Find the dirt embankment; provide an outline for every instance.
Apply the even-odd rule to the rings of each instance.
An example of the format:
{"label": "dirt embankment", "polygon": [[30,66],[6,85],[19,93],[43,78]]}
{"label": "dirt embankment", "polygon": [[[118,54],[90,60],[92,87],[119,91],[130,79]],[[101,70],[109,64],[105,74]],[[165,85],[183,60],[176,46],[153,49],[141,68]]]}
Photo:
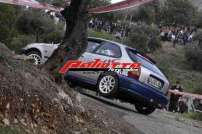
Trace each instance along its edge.
{"label": "dirt embankment", "polygon": [[[86,133],[115,133],[113,129],[110,129],[110,126],[103,122],[108,122],[96,117],[96,111],[92,109],[92,111],[87,110],[80,104],[76,98],[76,93],[71,90],[66,84],[58,85],[50,80],[49,75],[44,71],[38,69],[26,61],[18,60],[14,59],[15,55],[6,47],[2,44],[0,44],[0,121],[1,121],[0,125],[7,125],[13,127],[19,127],[24,129],[28,133],[39,133],[41,134],[46,133],[55,134],[53,133],[62,134],[73,133],[77,132]],[[124,128],[120,128],[122,129],[117,128],[116,132],[124,133]],[[114,123],[116,124],[116,120]]]}

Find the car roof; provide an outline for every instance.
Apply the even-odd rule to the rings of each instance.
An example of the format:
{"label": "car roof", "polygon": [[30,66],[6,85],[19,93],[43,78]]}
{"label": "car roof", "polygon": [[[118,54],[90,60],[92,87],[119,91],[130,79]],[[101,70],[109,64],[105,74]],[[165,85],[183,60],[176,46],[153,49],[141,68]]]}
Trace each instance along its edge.
{"label": "car roof", "polygon": [[[127,46],[117,42],[105,39],[101,38],[93,37],[88,37],[88,40],[90,40],[103,41],[108,42],[119,45],[120,47],[129,48],[131,47],[129,47]],[[137,49],[132,48],[130,48],[135,50]]]}
{"label": "car roof", "polygon": [[156,64],[156,60],[155,62],[153,59],[146,55],[142,53],[136,49],[123,44],[113,41],[101,38],[93,37],[88,37],[88,40],[91,41],[103,41],[112,43],[124,48],[133,50],[134,51],[135,51],[143,57],[144,57],[144,59],[149,61],[150,62],[154,64]]}

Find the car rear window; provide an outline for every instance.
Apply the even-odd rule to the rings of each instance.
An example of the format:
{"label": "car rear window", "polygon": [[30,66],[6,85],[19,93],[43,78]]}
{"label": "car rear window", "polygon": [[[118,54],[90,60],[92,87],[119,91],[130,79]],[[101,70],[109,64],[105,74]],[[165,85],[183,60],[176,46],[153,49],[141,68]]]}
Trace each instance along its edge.
{"label": "car rear window", "polygon": [[129,56],[134,62],[138,62],[139,63],[146,68],[162,76],[164,76],[161,71],[157,68],[155,64],[154,64],[146,58],[137,52],[136,50],[130,49],[126,48],[128,49],[126,49]]}

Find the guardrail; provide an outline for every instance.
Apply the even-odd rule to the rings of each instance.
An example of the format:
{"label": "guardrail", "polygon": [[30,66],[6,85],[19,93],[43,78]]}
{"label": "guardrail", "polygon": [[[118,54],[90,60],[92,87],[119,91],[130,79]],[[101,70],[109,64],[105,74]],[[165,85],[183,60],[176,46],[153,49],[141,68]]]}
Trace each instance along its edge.
{"label": "guardrail", "polygon": [[169,93],[183,96],[190,97],[197,99],[202,100],[202,95],[199,94],[195,94],[186,92],[182,92],[175,90],[169,90]]}
{"label": "guardrail", "polygon": [[[199,101],[200,101],[201,104],[202,100],[202,95],[198,94],[195,94],[186,92],[182,92],[175,90],[169,90],[169,94],[171,95],[172,94],[179,95],[183,97],[187,98],[187,101],[185,102],[188,108],[188,112],[194,112],[192,111],[197,112],[201,112],[202,114],[201,108],[198,107],[196,105],[194,102],[195,98],[196,99]],[[201,105],[199,106],[201,107]]]}

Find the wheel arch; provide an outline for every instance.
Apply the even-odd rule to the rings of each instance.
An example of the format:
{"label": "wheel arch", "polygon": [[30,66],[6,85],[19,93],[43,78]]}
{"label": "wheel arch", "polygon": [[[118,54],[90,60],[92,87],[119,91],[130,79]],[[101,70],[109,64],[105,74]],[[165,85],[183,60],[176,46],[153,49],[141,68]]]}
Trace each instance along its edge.
{"label": "wheel arch", "polygon": [[23,53],[27,54],[33,51],[38,52],[42,58],[42,52],[37,48],[30,48],[28,49]]}

